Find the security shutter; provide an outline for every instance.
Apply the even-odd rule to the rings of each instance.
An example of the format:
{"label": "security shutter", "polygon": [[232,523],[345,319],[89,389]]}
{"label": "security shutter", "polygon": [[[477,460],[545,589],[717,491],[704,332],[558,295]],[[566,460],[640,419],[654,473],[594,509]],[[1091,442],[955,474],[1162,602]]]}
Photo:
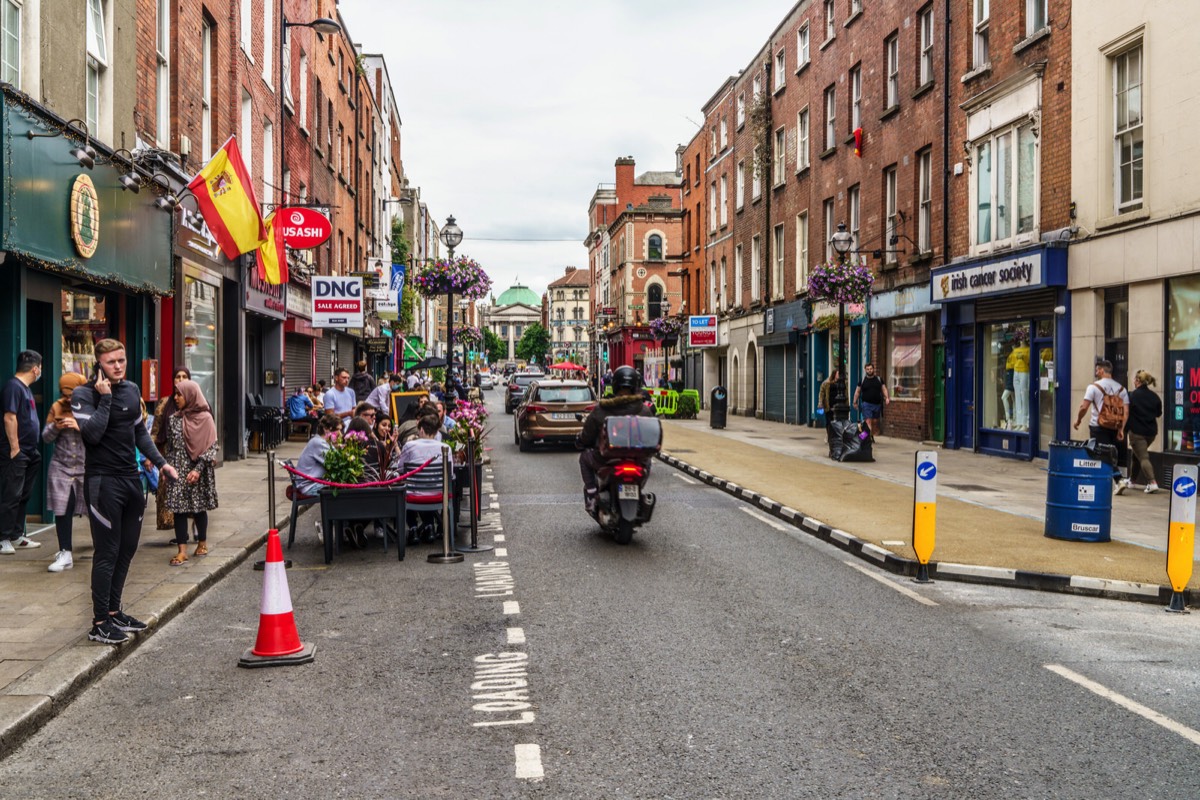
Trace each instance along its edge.
{"label": "security shutter", "polygon": [[331,385],[332,372],[331,367],[332,335],[327,333],[314,341],[316,354],[313,382],[325,381],[327,386]]}
{"label": "security shutter", "polygon": [[351,337],[338,334],[337,343],[336,364],[338,368],[343,368],[347,370],[352,374],[354,373],[355,340]]}
{"label": "security shutter", "polygon": [[764,348],[763,405],[764,418],[773,421],[784,421],[785,407],[785,351],[789,348],[781,346]]}
{"label": "security shutter", "polygon": [[299,387],[309,386],[314,382],[312,364],[313,340],[305,336],[288,334],[285,339],[285,357],[286,383],[289,391]]}
{"label": "security shutter", "polygon": [[797,382],[797,347],[790,345],[785,348],[784,365],[784,384],[786,388],[785,421],[795,424],[801,421],[799,399],[802,394]]}
{"label": "security shutter", "polygon": [[1039,290],[978,300],[975,311],[976,320],[981,322],[992,321],[1004,321],[1054,315],[1056,291],[1052,289]]}

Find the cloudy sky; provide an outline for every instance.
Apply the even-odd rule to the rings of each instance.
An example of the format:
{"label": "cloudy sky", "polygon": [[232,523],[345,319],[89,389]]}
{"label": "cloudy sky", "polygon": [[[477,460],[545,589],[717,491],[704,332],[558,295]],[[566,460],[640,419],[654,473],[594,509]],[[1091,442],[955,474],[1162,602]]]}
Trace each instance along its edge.
{"label": "cloudy sky", "polygon": [[598,184],[614,181],[614,159],[632,154],[638,171],[674,169],[674,150],[697,132],[701,108],[727,77],[745,66],[793,5],[792,0],[698,0],[662,4],[633,0],[339,0],[351,37],[368,52],[385,55],[403,125],[402,144],[405,171],[438,221],[453,213],[466,236],[457,252],[477,259],[487,270],[498,293],[518,280],[539,293],[569,265],[586,267],[587,206]]}

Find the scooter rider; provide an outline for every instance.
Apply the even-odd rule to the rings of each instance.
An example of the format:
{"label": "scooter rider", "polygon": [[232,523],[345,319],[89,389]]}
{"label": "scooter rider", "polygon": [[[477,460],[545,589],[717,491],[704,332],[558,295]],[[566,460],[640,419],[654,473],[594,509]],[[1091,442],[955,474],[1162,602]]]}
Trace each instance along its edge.
{"label": "scooter rider", "polygon": [[609,383],[613,388],[613,396],[601,399],[586,419],[576,441],[576,446],[583,450],[579,460],[581,473],[584,484],[586,505],[589,515],[595,512],[598,490],[596,476],[596,470],[603,466],[603,461],[597,449],[606,418],[617,416],[656,416],[653,408],[647,404],[642,387],[641,377],[637,370],[630,366],[622,366],[615,370]]}

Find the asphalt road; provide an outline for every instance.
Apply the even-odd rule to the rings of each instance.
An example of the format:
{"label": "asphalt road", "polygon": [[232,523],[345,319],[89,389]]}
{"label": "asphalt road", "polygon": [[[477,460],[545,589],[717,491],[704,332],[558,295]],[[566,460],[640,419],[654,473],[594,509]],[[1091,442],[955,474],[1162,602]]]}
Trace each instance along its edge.
{"label": "asphalt road", "polygon": [[498,508],[486,521],[485,541],[500,533],[499,551],[445,566],[426,562],[431,546],[412,548],[403,564],[375,549],[345,552],[326,570],[307,515],[288,575],[301,637],[318,645],[315,664],[267,670],[238,670],[237,659],[254,640],[262,573],[238,569],[146,642],[0,766],[0,797],[573,798],[1174,798],[1200,795],[1200,697],[1197,692],[1200,615],[1175,617],[1150,606],[949,583],[920,587],[879,572],[658,464],[651,479],[660,501],[653,521],[625,548],[600,535],[582,510],[575,453],[564,449],[518,454],[497,392],[489,392],[496,432],[491,438]]}

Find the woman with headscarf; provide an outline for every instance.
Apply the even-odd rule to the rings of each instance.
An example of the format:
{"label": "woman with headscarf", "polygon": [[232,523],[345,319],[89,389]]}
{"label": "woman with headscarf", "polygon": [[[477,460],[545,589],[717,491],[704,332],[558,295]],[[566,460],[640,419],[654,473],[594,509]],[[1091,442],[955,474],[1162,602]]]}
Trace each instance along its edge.
{"label": "woman with headscarf", "polygon": [[84,475],[85,453],[81,432],[71,410],[70,399],[75,388],[87,382],[87,378],[82,374],[70,372],[62,375],[59,381],[61,397],[51,406],[42,434],[42,441],[55,444],[54,452],[48,466],[48,506],[54,514],[59,549],[48,571],[60,572],[73,567],[72,529],[74,517],[85,515],[87,511],[84,495]]}
{"label": "woman with headscarf", "polygon": [[[179,411],[175,405],[174,392],[161,399],[156,408],[151,431],[151,435],[160,452],[166,456],[168,452],[168,443],[169,419]],[[167,481],[160,480],[156,492],[156,530],[174,530],[174,519],[166,503]],[[185,367],[178,367],[173,376],[173,384],[177,385],[182,381],[191,379],[190,370]]]}
{"label": "woman with headscarf", "polygon": [[197,543],[193,558],[208,554],[207,540],[208,512],[218,506],[215,476],[215,462],[218,448],[215,423],[209,405],[198,384],[190,380],[182,380],[175,386],[174,401],[177,411],[167,422],[168,462],[174,466],[181,478],[169,482],[166,495],[167,506],[175,517],[177,553],[170,562],[172,566],[180,566],[188,560],[186,549],[189,518],[195,520]]}

